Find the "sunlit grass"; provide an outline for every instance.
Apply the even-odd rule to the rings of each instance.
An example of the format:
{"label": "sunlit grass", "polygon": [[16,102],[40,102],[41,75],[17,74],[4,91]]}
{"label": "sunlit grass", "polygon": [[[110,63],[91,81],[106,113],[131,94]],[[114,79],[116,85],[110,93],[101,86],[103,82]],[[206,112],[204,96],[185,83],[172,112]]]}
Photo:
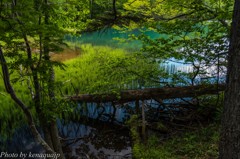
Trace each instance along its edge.
{"label": "sunlit grass", "polygon": [[97,46],[94,47],[90,45],[82,45],[80,48],[81,52],[81,56],[67,61],[64,63],[67,66],[66,71],[56,68],[56,81],[64,83],[65,94],[74,93],[109,93],[113,93],[120,90],[129,89],[136,89],[140,87],[140,80],[146,82],[141,84],[142,86],[147,83],[150,77],[157,77],[160,71],[158,65],[150,62],[140,57],[135,56],[135,54],[129,53],[122,49],[113,49],[109,47]]}

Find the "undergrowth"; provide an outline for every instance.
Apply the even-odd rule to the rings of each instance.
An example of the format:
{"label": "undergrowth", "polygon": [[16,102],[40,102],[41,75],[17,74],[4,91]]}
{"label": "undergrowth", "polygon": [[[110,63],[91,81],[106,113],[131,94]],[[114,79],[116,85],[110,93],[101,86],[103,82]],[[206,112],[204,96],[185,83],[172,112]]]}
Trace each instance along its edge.
{"label": "undergrowth", "polygon": [[204,127],[200,127],[193,131],[189,130],[189,129],[184,132],[179,132],[172,136],[168,139],[164,139],[159,135],[153,135],[149,137],[147,143],[142,143],[138,141],[134,141],[133,151],[133,155],[135,159],[213,159],[218,158],[218,151],[219,131],[219,127],[217,123],[213,123]]}

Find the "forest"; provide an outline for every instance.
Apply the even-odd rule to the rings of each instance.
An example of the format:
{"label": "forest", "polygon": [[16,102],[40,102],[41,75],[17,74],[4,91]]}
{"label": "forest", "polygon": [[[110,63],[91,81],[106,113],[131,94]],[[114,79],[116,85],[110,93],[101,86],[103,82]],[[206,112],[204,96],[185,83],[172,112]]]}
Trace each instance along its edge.
{"label": "forest", "polygon": [[240,0],[84,0],[0,0],[0,149],[0,158],[39,159],[188,159],[240,159],[240,15]]}

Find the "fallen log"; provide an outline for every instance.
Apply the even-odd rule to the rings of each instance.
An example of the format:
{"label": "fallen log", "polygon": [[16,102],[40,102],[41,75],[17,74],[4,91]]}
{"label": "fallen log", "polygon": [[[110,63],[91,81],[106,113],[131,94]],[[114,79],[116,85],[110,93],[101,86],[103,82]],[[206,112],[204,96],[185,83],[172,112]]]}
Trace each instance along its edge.
{"label": "fallen log", "polygon": [[139,100],[158,99],[172,99],[176,98],[195,97],[210,94],[215,94],[221,91],[225,91],[225,85],[223,84],[216,85],[200,85],[194,86],[174,87],[153,88],[140,89],[138,90],[124,90],[122,91],[118,94],[96,94],[90,95],[92,94],[86,94],[71,96],[65,97],[68,99],[72,101],[87,102],[98,102],[96,103],[103,102],[126,102]]}

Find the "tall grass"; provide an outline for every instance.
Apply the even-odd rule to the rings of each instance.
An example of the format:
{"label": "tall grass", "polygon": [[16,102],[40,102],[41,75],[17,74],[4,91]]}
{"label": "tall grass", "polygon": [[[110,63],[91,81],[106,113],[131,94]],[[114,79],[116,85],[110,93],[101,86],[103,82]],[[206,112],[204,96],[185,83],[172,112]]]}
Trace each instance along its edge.
{"label": "tall grass", "polygon": [[[138,57],[133,54],[129,53],[122,49],[113,49],[109,47],[97,46],[94,47],[90,45],[82,45],[80,49],[82,54],[79,57],[65,62],[66,66],[67,66],[66,71],[59,69],[55,69],[56,73],[56,80],[61,83],[65,90],[64,92],[67,94],[72,93],[87,93],[91,94],[98,93],[109,93],[114,92],[125,89],[134,89],[138,88],[145,83],[152,77],[156,77],[159,72],[159,68],[157,64],[150,63],[150,62],[142,58]],[[142,83],[138,82],[136,81],[141,81]]]}

